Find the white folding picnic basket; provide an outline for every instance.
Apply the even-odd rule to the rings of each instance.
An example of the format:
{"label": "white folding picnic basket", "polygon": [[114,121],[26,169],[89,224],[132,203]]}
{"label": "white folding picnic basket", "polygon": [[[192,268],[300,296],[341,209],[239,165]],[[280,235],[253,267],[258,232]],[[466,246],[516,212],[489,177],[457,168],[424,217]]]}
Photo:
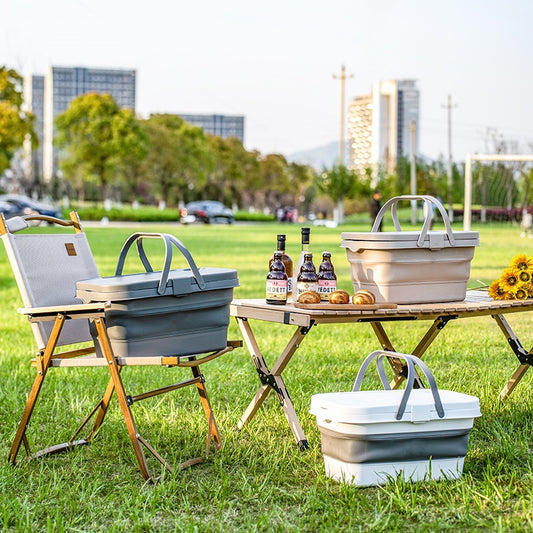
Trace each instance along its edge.
{"label": "white folding picnic basket", "polygon": [[[416,481],[441,478],[456,479],[462,474],[464,462],[474,418],[480,416],[479,401],[476,397],[448,390],[438,390],[433,375],[427,366],[415,356],[379,350],[372,353],[365,359],[359,371],[352,391],[317,394],[312,397],[310,412],[316,417],[321,436],[322,451],[327,475],[333,479],[361,486],[366,486],[386,483],[389,478],[400,476],[407,480]],[[383,368],[383,357],[403,358],[407,363],[408,373],[406,388],[402,390],[391,390]],[[369,364],[375,359],[378,365],[378,371],[385,390],[359,391]],[[413,389],[416,365],[426,377],[430,389]]]}
{"label": "white folding picnic basket", "polygon": [[[440,202],[432,196],[400,196],[391,199],[384,204],[377,216],[371,232],[343,232],[341,246],[345,248],[350,265],[354,290],[365,289],[375,294],[376,302],[388,302],[401,304],[461,301],[465,298],[471,263],[474,253],[475,247],[479,245],[479,233],[472,231],[452,231],[448,215]],[[403,200],[423,201],[427,206],[425,219],[421,231],[402,231],[398,218],[397,209],[398,202]],[[377,232],[381,222],[389,207],[396,232]],[[445,224],[445,230],[429,231],[435,207],[438,210]]]}

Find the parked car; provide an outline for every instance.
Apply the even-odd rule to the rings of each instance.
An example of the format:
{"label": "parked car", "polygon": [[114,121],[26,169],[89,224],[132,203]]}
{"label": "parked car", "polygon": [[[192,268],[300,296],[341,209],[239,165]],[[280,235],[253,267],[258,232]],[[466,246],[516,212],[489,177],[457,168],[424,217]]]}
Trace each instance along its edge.
{"label": "parked car", "polygon": [[0,201],[6,202],[14,206],[18,210],[17,215],[22,215],[37,214],[60,218],[61,216],[61,210],[55,206],[45,203],[36,201],[24,195],[10,194],[6,194],[4,195],[0,195]]}
{"label": "parked car", "polygon": [[234,223],[235,218],[232,210],[221,203],[217,201],[195,201],[187,204],[180,212],[180,221],[184,224],[196,222],[203,222],[207,224],[219,222],[230,224]]}
{"label": "parked car", "polygon": [[0,200],[0,213],[2,213],[5,219],[7,219],[21,214],[20,210],[14,205],[8,202]]}

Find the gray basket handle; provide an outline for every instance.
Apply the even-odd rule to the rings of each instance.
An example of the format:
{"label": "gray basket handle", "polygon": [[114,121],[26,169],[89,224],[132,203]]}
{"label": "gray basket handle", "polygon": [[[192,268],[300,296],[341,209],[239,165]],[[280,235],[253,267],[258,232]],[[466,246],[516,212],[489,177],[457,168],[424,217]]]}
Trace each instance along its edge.
{"label": "gray basket handle", "polygon": [[433,396],[435,408],[439,417],[443,418],[445,414],[434,377],[427,365],[419,358],[413,355],[399,353],[381,350],[377,350],[368,355],[363,362],[358,373],[352,391],[359,391],[367,370],[373,360],[376,359],[377,368],[380,379],[385,389],[390,390],[390,385],[386,376],[383,364],[383,357],[392,357],[402,359],[406,361],[408,369],[407,382],[401,401],[396,414],[396,419],[401,420],[405,411],[408,399],[413,388],[416,373],[415,366],[418,366],[426,378]]}
{"label": "gray basket handle", "polygon": [[161,295],[164,294],[172,260],[172,244],[176,246],[185,258],[193,274],[200,289],[205,289],[206,284],[195,263],[189,251],[181,241],[172,235],[159,233],[133,233],[126,241],[122,247],[116,267],[115,276],[121,276],[127,254],[132,244],[137,241],[137,250],[142,263],[147,272],[154,272],[145,252],[142,243],[142,238],[160,238],[164,240],[165,246],[165,259],[157,292]]}
{"label": "gray basket handle", "polygon": [[455,246],[455,240],[448,215],[443,205],[434,197],[427,195],[404,195],[395,197],[387,201],[381,208],[377,215],[371,230],[373,232],[377,232],[384,216],[389,207],[391,208],[391,215],[396,231],[402,231],[397,214],[397,205],[400,200],[424,201],[427,205],[425,220],[417,242],[417,246],[422,247],[433,217],[433,213],[431,207],[431,203],[438,209],[444,222],[448,239],[451,246]]}

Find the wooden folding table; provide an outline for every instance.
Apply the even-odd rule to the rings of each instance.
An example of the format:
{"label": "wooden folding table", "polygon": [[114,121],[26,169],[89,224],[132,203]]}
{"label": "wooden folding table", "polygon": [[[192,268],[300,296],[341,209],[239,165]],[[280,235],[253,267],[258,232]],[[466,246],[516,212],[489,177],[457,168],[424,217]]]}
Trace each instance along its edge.
{"label": "wooden folding table", "polygon": [[[510,394],[533,362],[533,350],[526,351],[503,316],[509,313],[533,311],[533,300],[507,300],[493,301],[482,291],[468,291],[465,301],[448,303],[399,305],[395,308],[360,309],[344,309],[337,305],[333,310],[300,308],[293,304],[279,305],[268,305],[263,299],[243,300],[233,300],[229,311],[236,319],[258,374],[261,385],[239,422],[238,429],[251,420],[271,390],[276,393],[284,411],[292,432],[301,449],[308,449],[308,443],[283,380],[282,373],[305,337],[312,327],[324,324],[369,322],[383,349],[393,352],[396,351],[385,330],[383,322],[431,320],[431,325],[411,353],[421,357],[449,321],[469,317],[491,316],[501,329],[520,364],[498,397],[504,398]],[[255,320],[295,326],[294,333],[270,370],[267,365],[252,329],[250,320]],[[398,386],[407,374],[402,361],[391,357],[390,362],[395,374],[394,386]]]}

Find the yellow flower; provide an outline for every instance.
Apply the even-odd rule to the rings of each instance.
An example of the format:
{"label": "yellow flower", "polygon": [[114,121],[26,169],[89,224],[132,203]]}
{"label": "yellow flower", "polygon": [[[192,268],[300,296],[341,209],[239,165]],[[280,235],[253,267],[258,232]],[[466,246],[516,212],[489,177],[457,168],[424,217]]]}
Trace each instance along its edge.
{"label": "yellow flower", "polygon": [[518,270],[517,272],[519,281],[525,284],[527,284],[532,281],[532,276],[530,271],[526,270]]}
{"label": "yellow flower", "polygon": [[500,277],[501,286],[505,292],[511,292],[515,286],[519,283],[519,279],[516,270],[512,268],[508,268],[503,271],[501,278]]}
{"label": "yellow flower", "polygon": [[524,300],[528,298],[528,291],[524,288],[520,287],[522,288],[518,288],[514,293],[514,298],[518,300]]}
{"label": "yellow flower", "polygon": [[533,283],[529,283],[525,285],[525,288],[528,294],[528,298],[533,298]]}
{"label": "yellow flower", "polygon": [[499,278],[498,280],[494,280],[490,285],[488,289],[488,292],[489,296],[496,300],[501,299],[505,299],[506,292],[503,288],[500,283],[500,282]]}
{"label": "yellow flower", "polygon": [[510,265],[510,268],[521,270],[525,270],[533,273],[533,258],[524,254],[519,254],[512,258]]}

